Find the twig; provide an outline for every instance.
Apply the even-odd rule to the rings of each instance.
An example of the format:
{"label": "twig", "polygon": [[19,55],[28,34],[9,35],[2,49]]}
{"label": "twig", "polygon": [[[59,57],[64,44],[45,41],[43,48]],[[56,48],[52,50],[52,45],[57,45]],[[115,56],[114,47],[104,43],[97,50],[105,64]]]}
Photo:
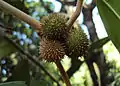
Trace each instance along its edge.
{"label": "twig", "polygon": [[42,28],[42,24],[41,23],[30,16],[16,8],[2,0],[0,0],[0,9],[4,10],[15,16],[21,20],[27,23],[31,26],[38,31]]}
{"label": "twig", "polygon": [[99,86],[97,74],[96,74],[93,64],[94,63],[89,61],[91,60],[87,60],[86,63],[89,69],[91,77],[94,83],[93,82],[94,86]]}
{"label": "twig", "polygon": [[60,62],[61,61],[56,61],[55,63],[61,74],[64,81],[65,81],[66,85],[67,86],[71,86],[69,79],[69,78],[62,65]]}
{"label": "twig", "polygon": [[75,12],[73,13],[71,17],[67,23],[69,30],[73,24],[80,14],[82,6],[83,0],[78,0],[77,3]]}
{"label": "twig", "polygon": [[23,50],[23,48],[21,47],[12,40],[5,34],[4,33],[4,38],[10,42],[10,43],[14,45],[14,47],[27,57],[28,59],[41,68],[51,79],[57,83],[57,86],[60,86],[59,82],[45,69],[35,58],[34,60],[35,57],[31,56],[33,55],[30,55],[28,51]]}

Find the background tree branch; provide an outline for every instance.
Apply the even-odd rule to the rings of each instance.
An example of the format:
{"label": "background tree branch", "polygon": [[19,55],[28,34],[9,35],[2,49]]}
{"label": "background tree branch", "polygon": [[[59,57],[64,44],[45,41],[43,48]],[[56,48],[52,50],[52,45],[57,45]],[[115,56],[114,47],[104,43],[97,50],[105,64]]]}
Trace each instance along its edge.
{"label": "background tree branch", "polygon": [[2,35],[4,39],[5,39],[12,44],[13,44],[16,49],[21,53],[25,55],[28,59],[29,60],[32,62],[44,71],[53,81],[57,83],[58,86],[60,86],[59,82],[44,68],[35,58],[37,58],[32,56],[32,54],[31,56],[29,52],[25,50],[12,40],[9,38],[7,34],[3,33],[2,33],[1,37]]}
{"label": "background tree branch", "polygon": [[4,10],[10,13],[15,16],[19,19],[20,19],[25,22],[29,24],[31,26],[37,31],[39,32],[42,27],[41,23],[30,16],[16,8],[7,3],[2,0],[0,0],[0,9]]}

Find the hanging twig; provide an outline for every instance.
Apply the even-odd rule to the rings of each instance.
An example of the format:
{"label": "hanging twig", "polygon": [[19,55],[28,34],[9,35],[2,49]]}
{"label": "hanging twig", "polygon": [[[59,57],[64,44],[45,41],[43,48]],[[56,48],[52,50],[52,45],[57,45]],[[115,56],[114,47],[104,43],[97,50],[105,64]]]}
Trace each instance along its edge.
{"label": "hanging twig", "polygon": [[71,17],[67,23],[69,30],[71,28],[73,24],[80,14],[82,6],[83,0],[78,0],[77,3],[75,12],[73,13]]}
{"label": "hanging twig", "polygon": [[55,63],[61,74],[63,79],[66,84],[66,86],[71,86],[69,79],[69,78],[62,65],[60,62],[61,61],[56,61]]}

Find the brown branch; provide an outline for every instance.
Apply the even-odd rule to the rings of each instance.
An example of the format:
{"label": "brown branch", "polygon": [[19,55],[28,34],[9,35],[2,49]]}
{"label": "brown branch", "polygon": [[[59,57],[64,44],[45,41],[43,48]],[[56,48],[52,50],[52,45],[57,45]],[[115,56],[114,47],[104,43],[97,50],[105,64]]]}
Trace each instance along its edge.
{"label": "brown branch", "polygon": [[67,23],[69,30],[73,24],[80,14],[82,6],[83,0],[78,0],[77,3],[77,5],[75,6],[77,6],[75,11],[72,15],[68,22]]}
{"label": "brown branch", "polygon": [[71,86],[69,79],[69,78],[62,65],[60,62],[61,61],[56,61],[55,63],[61,74],[64,81],[65,81],[66,85],[67,86]]}
{"label": "brown branch", "polygon": [[31,26],[38,31],[42,28],[42,24],[38,21],[33,18],[25,13],[14,7],[2,0],[0,0],[0,9],[4,10],[10,13],[18,18],[23,21],[27,23]]}

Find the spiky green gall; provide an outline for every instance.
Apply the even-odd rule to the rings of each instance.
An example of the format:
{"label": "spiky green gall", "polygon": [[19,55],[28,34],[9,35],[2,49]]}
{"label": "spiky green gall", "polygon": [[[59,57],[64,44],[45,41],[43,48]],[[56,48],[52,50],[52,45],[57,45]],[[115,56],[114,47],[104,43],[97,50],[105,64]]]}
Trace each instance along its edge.
{"label": "spiky green gall", "polygon": [[71,30],[68,36],[66,43],[67,49],[66,50],[66,54],[71,57],[75,57],[84,56],[86,53],[88,49],[88,44],[89,46],[88,40],[86,35],[80,27],[79,28],[75,28],[71,29]]}
{"label": "spiky green gall", "polygon": [[43,26],[42,32],[43,36],[48,39],[62,41],[64,41],[68,33],[67,25],[66,24],[67,20],[64,15],[62,15],[58,13],[53,13],[51,14],[47,15],[49,16],[44,16],[41,20],[40,22],[42,23],[42,28]]}
{"label": "spiky green gall", "polygon": [[45,60],[49,62],[54,62],[58,60],[60,60],[64,57],[65,53],[64,49],[61,43],[58,41],[49,40],[44,38],[44,40],[43,38],[40,42],[40,59],[41,59]]}

